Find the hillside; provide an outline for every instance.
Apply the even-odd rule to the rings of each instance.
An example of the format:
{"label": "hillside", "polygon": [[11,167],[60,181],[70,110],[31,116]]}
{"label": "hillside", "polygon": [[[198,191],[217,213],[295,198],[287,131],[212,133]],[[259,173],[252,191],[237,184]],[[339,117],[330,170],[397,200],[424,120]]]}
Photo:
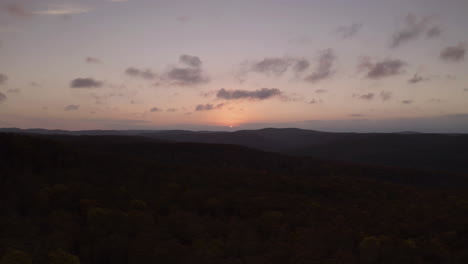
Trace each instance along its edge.
{"label": "hillside", "polygon": [[61,259],[61,263],[200,263],[466,263],[468,259],[468,199],[465,176],[359,165],[272,153],[231,145],[162,142],[142,137],[100,136],[36,136],[0,134],[0,211],[4,214],[0,219],[0,263],[15,263],[12,259],[48,264],[50,259]]}

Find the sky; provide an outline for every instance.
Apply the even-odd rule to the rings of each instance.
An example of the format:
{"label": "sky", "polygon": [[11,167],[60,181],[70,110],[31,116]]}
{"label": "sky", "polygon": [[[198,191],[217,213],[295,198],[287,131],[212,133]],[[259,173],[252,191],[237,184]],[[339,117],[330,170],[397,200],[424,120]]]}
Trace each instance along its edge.
{"label": "sky", "polygon": [[468,133],[468,67],[466,51],[468,44],[468,0],[236,0],[0,0],[0,127],[38,128],[79,130],[92,129],[167,129],[224,130],[255,129],[265,127],[295,127],[328,131],[384,132],[408,131]]}

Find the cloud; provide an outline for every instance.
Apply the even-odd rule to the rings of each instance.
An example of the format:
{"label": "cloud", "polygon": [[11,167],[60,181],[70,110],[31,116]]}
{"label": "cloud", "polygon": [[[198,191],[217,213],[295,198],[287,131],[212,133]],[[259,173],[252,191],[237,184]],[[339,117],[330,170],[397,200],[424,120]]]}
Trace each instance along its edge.
{"label": "cloud", "polygon": [[303,72],[309,68],[310,66],[310,62],[308,60],[304,59],[298,59],[295,63],[293,67],[293,71],[297,73],[299,73]]}
{"label": "cloud", "polygon": [[99,59],[94,57],[88,57],[84,60],[88,63],[93,64],[98,64],[103,62]]}
{"label": "cloud", "polygon": [[176,108],[169,108],[165,111],[168,112],[176,112],[179,110]]}
{"label": "cloud", "polygon": [[414,84],[428,80],[427,78],[424,78],[420,76],[417,74],[415,74],[412,78],[408,80],[408,83],[413,84]]}
{"label": "cloud", "polygon": [[196,56],[186,55],[181,55],[179,58],[179,63],[187,67],[173,67],[166,72],[163,79],[167,80],[171,82],[176,85],[184,86],[188,86],[201,84],[206,83],[210,81],[209,77],[205,75],[202,66],[202,62],[200,58]]}
{"label": "cloud", "polygon": [[227,90],[223,88],[217,92],[217,98],[221,99],[230,100],[246,99],[255,100],[263,100],[271,98],[282,95],[282,93],[279,89],[273,88],[264,88],[257,90],[253,91],[241,90]]}
{"label": "cloud", "polygon": [[0,74],[0,85],[2,85],[6,83],[8,79],[8,77],[6,75],[2,74]]}
{"label": "cloud", "polygon": [[431,37],[435,37],[439,35],[441,31],[436,25],[428,29],[429,24],[432,18],[428,17],[424,17],[420,18],[412,14],[408,14],[405,19],[405,23],[403,28],[393,34],[391,45],[392,48],[395,48],[406,42],[416,39],[421,36],[426,31],[426,36]]}
{"label": "cloud", "polygon": [[292,62],[290,58],[284,58],[275,57],[271,58],[266,58],[259,62],[253,64],[251,68],[252,71],[265,74],[268,75],[277,75],[277,76],[281,75],[288,70],[288,69]]}
{"label": "cloud", "polygon": [[73,105],[69,105],[64,108],[65,111],[75,111],[79,110],[80,106],[81,105],[75,105],[71,104]]}
{"label": "cloud", "polygon": [[443,50],[442,51],[440,55],[440,58],[446,61],[458,62],[464,59],[466,51],[466,48],[464,44],[460,44],[456,46],[451,46],[447,47]]}
{"label": "cloud", "polygon": [[440,27],[436,26],[432,27],[426,32],[426,37],[429,38],[433,38],[437,37],[441,35],[443,31]]}
{"label": "cloud", "polygon": [[184,86],[187,85],[194,85],[201,84],[209,82],[209,77],[205,76],[202,70],[197,68],[179,68],[175,67],[166,73],[166,77],[170,80],[175,82],[175,84]]}
{"label": "cloud", "polygon": [[7,96],[4,94],[0,92],[0,103],[1,103],[7,100]]}
{"label": "cloud", "polygon": [[220,109],[226,104],[222,103],[220,104],[215,105],[211,104],[200,104],[196,106],[195,111],[207,111],[211,110]]}
{"label": "cloud", "polygon": [[396,59],[386,59],[382,61],[377,63],[373,63],[367,58],[363,58],[363,62],[358,65],[358,70],[364,70],[368,71],[366,77],[372,79],[378,79],[391,76],[397,75],[403,73],[403,69],[406,65],[406,62]]}
{"label": "cloud", "polygon": [[163,110],[157,107],[154,107],[150,109],[150,112],[159,112],[163,111]]}
{"label": "cloud", "polygon": [[137,77],[138,77],[149,80],[154,80],[156,77],[157,79],[157,74],[148,69],[144,70],[135,68],[133,67],[131,67],[126,69],[125,73],[130,76]]}
{"label": "cloud", "polygon": [[379,95],[382,101],[387,101],[391,99],[392,95],[392,93],[387,91],[381,91]]}
{"label": "cloud", "polygon": [[315,104],[319,102],[315,99],[313,99],[307,102],[309,104]]}
{"label": "cloud", "polygon": [[84,7],[76,5],[64,4],[58,4],[56,5],[51,5],[46,9],[34,12],[33,11],[34,14],[45,15],[57,16],[64,15],[70,15],[75,14],[86,13],[90,11],[91,9]]}
{"label": "cloud", "polygon": [[412,104],[413,102],[413,100],[402,100],[401,103],[404,104]]}
{"label": "cloud", "polygon": [[337,28],[336,33],[343,39],[347,39],[355,36],[360,30],[362,28],[362,24],[358,24],[357,23],[347,26],[342,26]]}
{"label": "cloud", "polygon": [[315,93],[319,94],[323,93],[327,93],[327,90],[323,89],[319,89],[315,90]]}
{"label": "cloud", "polygon": [[365,100],[371,100],[373,99],[375,95],[372,93],[367,93],[369,94],[360,95],[359,98]]}
{"label": "cloud", "polygon": [[103,82],[95,80],[91,78],[78,78],[71,81],[70,86],[72,88],[98,88],[102,86],[103,84]]}
{"label": "cloud", "polygon": [[9,4],[4,7],[5,11],[11,15],[25,18],[34,16],[33,15],[33,13],[25,9],[24,6],[18,3],[13,3]]}
{"label": "cloud", "polygon": [[336,57],[333,50],[331,49],[327,49],[322,52],[319,58],[318,63],[314,72],[306,77],[305,78],[306,81],[311,82],[315,82],[328,78],[334,74],[332,73],[334,73],[332,69],[334,62],[336,59]]}
{"label": "cloud", "polygon": [[202,66],[202,62],[199,57],[195,56],[185,55],[181,55],[179,59],[179,62],[188,66],[196,68],[200,68]]}

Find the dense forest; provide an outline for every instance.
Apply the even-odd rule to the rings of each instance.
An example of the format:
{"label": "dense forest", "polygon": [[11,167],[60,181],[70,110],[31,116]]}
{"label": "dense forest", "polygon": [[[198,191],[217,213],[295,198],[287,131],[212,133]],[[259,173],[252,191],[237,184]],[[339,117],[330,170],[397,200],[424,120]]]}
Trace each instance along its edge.
{"label": "dense forest", "polygon": [[0,264],[53,263],[125,264],[130,263],[279,263],[468,263],[468,175],[355,164],[266,152],[234,145],[165,142],[157,139],[129,136],[77,136],[0,134]]}

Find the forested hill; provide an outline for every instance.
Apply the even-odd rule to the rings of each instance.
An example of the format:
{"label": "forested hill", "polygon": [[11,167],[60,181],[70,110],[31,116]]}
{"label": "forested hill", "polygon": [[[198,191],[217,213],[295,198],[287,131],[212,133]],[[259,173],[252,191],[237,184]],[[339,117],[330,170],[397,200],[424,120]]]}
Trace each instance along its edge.
{"label": "forested hill", "polygon": [[12,129],[0,129],[0,132],[31,133],[49,135],[83,135],[94,136],[98,135],[115,136],[142,136],[161,141],[221,144],[233,144],[261,150],[300,156],[309,156],[327,160],[331,160],[406,168],[422,169],[464,173],[468,175],[468,134],[428,134],[412,132],[390,133],[332,133],[292,128],[283,129],[267,128],[258,130],[245,130],[230,132],[221,132],[174,130],[151,131],[147,130],[99,130],[75,131],[32,129],[28,130]]}
{"label": "forested hill", "polygon": [[432,173],[425,171],[359,165],[265,152],[239,146],[168,142],[144,137],[100,136],[38,136],[10,134],[0,134],[0,248],[0,263],[123,263],[391,263],[468,263],[468,197],[464,175]]}

